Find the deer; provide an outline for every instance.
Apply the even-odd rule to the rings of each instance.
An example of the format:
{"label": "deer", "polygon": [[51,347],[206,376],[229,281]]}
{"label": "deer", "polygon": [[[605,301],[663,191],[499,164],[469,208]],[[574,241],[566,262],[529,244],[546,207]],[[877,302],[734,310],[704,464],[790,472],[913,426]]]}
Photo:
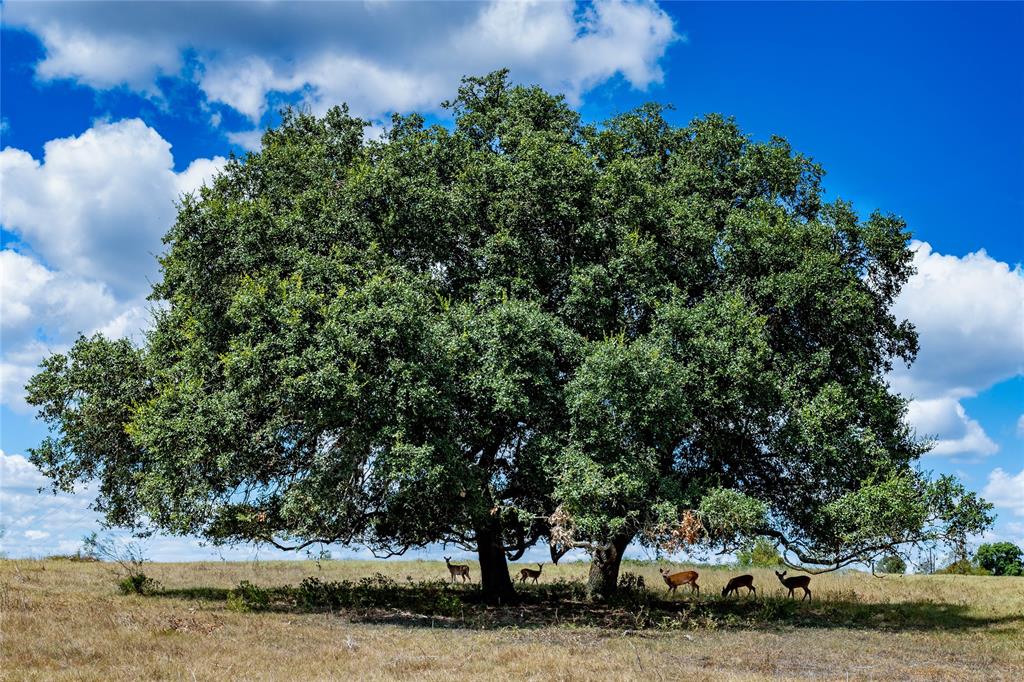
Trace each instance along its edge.
{"label": "deer", "polygon": [[451,557],[444,557],[448,569],[450,573],[451,580],[454,584],[456,576],[461,576],[463,583],[470,580],[470,567],[467,565],[451,564],[450,561]]}
{"label": "deer", "polygon": [[534,584],[537,583],[542,571],[544,563],[538,563],[538,569],[536,570],[526,568],[520,569],[520,583],[525,583],[527,579],[532,578]]}
{"label": "deer", "polygon": [[698,574],[696,571],[685,571],[672,574],[667,569],[658,569],[663,579],[668,586],[668,592],[675,592],[680,585],[689,585],[692,593],[696,593],[699,597],[699,585],[697,584]]}
{"label": "deer", "polygon": [[731,578],[723,589],[721,595],[725,597],[734,592],[738,595],[738,590],[743,587],[748,589],[747,595],[753,594],[756,595],[756,589],[753,585],[753,576],[748,574]]}
{"label": "deer", "polygon": [[774,572],[784,587],[788,588],[788,597],[794,598],[794,589],[801,588],[804,592],[804,596],[801,601],[805,598],[811,601],[811,592],[808,587],[811,579],[811,576],[793,576],[786,579],[787,570],[780,573],[777,571]]}

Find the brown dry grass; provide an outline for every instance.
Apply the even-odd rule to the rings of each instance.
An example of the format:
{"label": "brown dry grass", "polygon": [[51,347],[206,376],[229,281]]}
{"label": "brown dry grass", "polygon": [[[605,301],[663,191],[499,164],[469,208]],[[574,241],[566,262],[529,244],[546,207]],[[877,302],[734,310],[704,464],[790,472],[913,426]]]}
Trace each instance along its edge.
{"label": "brown dry grass", "polygon": [[[354,579],[379,572],[400,581],[447,578],[443,562],[324,562],[321,569],[309,562],[153,564],[146,572],[163,583],[164,594],[146,597],[118,595],[109,565],[56,561],[0,561],[0,680],[336,680],[418,679],[563,680],[678,679],[706,680],[808,679],[1024,680],[1024,579],[948,576],[874,577],[858,574],[816,576],[812,581],[815,604],[787,605],[778,599],[780,586],[769,570],[752,570],[763,599],[755,607],[790,614],[777,622],[764,618],[757,624],[726,625],[727,620],[688,621],[684,629],[630,629],[573,625],[562,620],[543,625],[517,626],[511,609],[501,619],[483,620],[472,616],[444,620],[399,613],[381,619],[357,613],[238,613],[227,609],[223,592],[245,579],[264,587],[298,583],[304,576],[319,575],[326,580]],[[701,568],[702,605],[712,613],[722,607],[717,593],[735,570]],[[586,565],[545,566],[542,582],[583,577]],[[643,575],[649,587],[661,589],[657,566],[630,564],[624,570]]]}

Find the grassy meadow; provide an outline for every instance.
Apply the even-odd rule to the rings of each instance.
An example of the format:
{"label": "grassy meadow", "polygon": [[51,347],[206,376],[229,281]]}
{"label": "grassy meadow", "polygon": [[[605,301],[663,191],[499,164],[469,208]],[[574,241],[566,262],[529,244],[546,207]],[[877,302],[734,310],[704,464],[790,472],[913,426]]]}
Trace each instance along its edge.
{"label": "grassy meadow", "polygon": [[[771,570],[753,569],[758,598],[722,598],[719,592],[736,569],[699,567],[701,594],[667,597],[655,563],[625,563],[622,571],[643,577],[646,587],[613,604],[588,604],[577,597],[587,564],[545,565],[538,585],[523,588],[523,604],[495,608],[478,603],[476,586],[441,587],[449,575],[442,561],[362,561],[147,564],[144,570],[161,584],[150,596],[120,594],[110,564],[57,560],[0,560],[0,680],[361,680],[396,679],[586,680],[667,679],[710,680],[806,679],[871,680],[1024,680],[1024,579],[968,576],[872,576],[856,572],[812,577],[813,602],[789,601]],[[308,588],[347,584],[336,596],[346,606],[310,605]],[[241,581],[249,582],[259,608],[239,598]],[[480,576],[471,562],[473,580]]]}

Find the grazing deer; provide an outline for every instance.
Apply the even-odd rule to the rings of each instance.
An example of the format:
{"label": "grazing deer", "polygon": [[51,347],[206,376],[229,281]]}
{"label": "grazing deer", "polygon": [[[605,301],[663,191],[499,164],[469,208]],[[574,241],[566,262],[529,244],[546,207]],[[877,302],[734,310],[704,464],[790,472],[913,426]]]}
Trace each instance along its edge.
{"label": "grazing deer", "polygon": [[787,571],[780,573],[776,571],[774,572],[784,587],[788,588],[788,597],[794,597],[794,589],[801,588],[804,592],[804,596],[801,601],[805,598],[811,601],[811,592],[808,587],[811,579],[811,576],[796,576],[785,578]]}
{"label": "grazing deer", "polygon": [[673,574],[670,574],[668,570],[664,569],[658,569],[668,587],[668,592],[675,592],[680,585],[689,585],[692,593],[696,593],[699,597],[699,585],[697,584],[698,574],[696,571],[685,571]]}
{"label": "grazing deer", "polygon": [[534,584],[537,583],[542,571],[544,563],[538,563],[538,569],[536,570],[526,568],[520,569],[520,582],[525,583],[527,579],[532,578]]}
{"label": "grazing deer", "polygon": [[451,577],[451,581],[454,582],[457,576],[461,576],[463,583],[471,579],[469,571],[470,569],[469,565],[450,564],[450,557],[444,557],[448,569]]}
{"label": "grazing deer", "polygon": [[735,577],[729,580],[727,584],[722,591],[722,597],[727,597],[729,594],[735,592],[738,596],[738,589],[744,587],[748,589],[748,596],[752,593],[756,595],[756,589],[753,585],[753,576],[748,574]]}

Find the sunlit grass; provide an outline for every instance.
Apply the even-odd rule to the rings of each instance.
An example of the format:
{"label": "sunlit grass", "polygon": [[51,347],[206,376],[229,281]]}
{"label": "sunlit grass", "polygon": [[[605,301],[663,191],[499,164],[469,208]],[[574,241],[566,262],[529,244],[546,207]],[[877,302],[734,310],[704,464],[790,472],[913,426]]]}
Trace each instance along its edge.
{"label": "sunlit grass", "polygon": [[449,575],[442,561],[373,561],[151,564],[145,570],[162,584],[162,592],[148,597],[119,595],[110,565],[59,561],[0,561],[0,679],[198,679],[742,679],[1024,679],[1024,579],[952,576],[874,577],[860,573],[829,574],[812,577],[813,602],[789,601],[771,570],[752,569],[759,597],[722,599],[718,593],[737,569],[699,567],[700,598],[684,593],[666,599],[656,563],[625,563],[622,569],[643,577],[650,593],[644,604],[596,606],[564,600],[547,608],[542,600],[557,582],[585,579],[587,564],[546,565],[539,586],[526,586],[526,605],[496,609],[472,602],[473,587],[454,589],[466,604],[442,615],[417,613],[415,608],[345,609],[333,612],[292,609],[241,614],[228,608],[228,593],[243,580],[268,589],[297,584],[310,575],[325,581],[354,581],[380,572],[408,591],[421,581],[444,581]]}

